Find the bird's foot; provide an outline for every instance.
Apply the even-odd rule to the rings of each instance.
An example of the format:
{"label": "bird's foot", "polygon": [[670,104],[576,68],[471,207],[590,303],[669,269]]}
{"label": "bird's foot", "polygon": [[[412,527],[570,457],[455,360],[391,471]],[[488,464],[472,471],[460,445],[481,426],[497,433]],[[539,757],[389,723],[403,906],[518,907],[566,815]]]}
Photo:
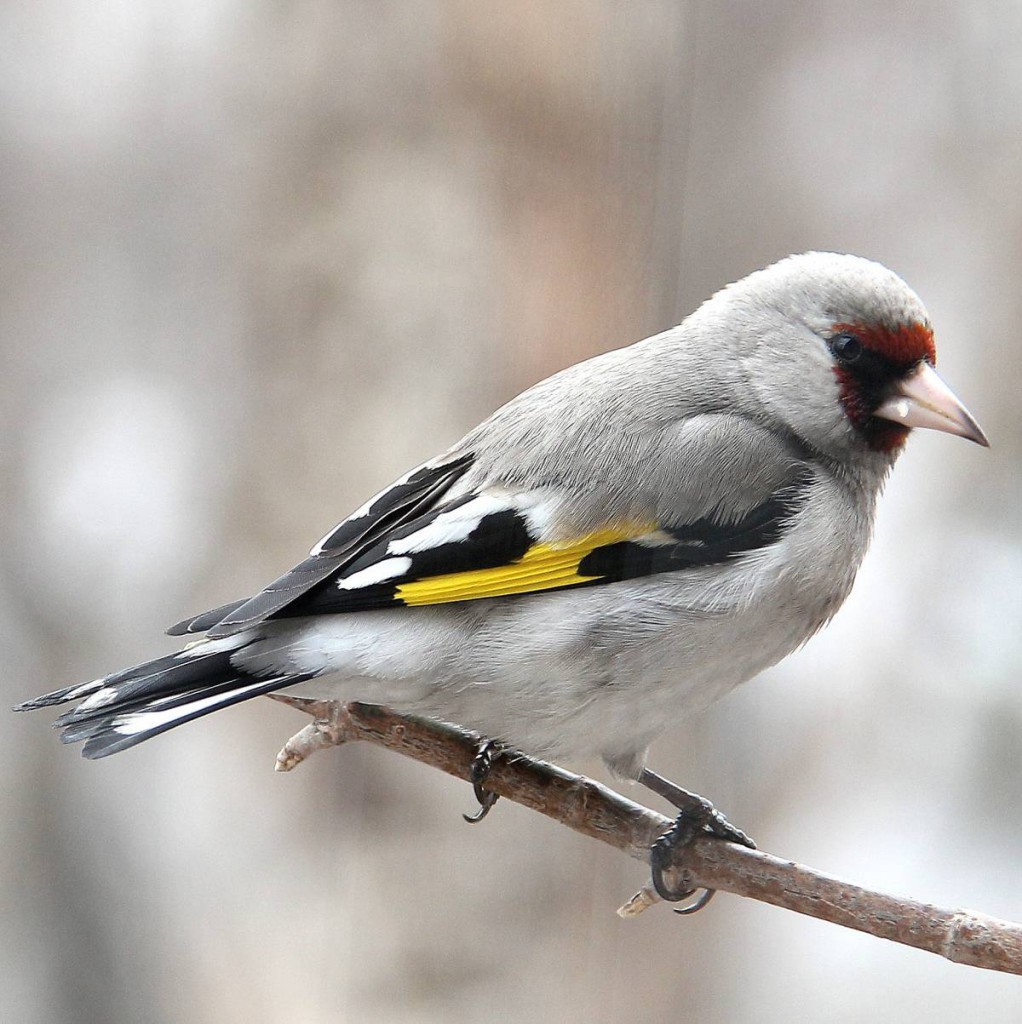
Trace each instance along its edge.
{"label": "bird's foot", "polygon": [[464,820],[471,824],[482,822],[499,798],[498,794],[484,788],[485,781],[495,761],[504,755],[505,750],[498,741],[487,739],[481,741],[471,765],[469,779],[472,784],[475,797],[479,804],[479,810],[473,815],[463,814]]}
{"label": "bird's foot", "polygon": [[662,796],[679,809],[679,813],[673,825],[653,843],[650,853],[650,864],[654,890],[662,899],[672,902],[680,902],[693,896],[702,888],[702,893],[688,906],[677,909],[676,913],[687,914],[694,913],[706,906],[713,897],[715,890],[686,884],[676,887],[665,881],[665,870],[677,871],[675,864],[677,854],[703,835],[755,849],[755,843],[746,833],[736,827],[706,799],[679,787],[645,768],[638,781]]}

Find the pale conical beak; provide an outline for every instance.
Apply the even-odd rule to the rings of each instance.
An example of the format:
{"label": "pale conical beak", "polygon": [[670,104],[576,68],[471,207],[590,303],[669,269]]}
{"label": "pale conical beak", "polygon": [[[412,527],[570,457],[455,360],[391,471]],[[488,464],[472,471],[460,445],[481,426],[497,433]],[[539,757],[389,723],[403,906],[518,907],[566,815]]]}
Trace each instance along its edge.
{"label": "pale conical beak", "polygon": [[900,382],[890,396],[875,410],[874,415],[905,426],[934,429],[966,438],[986,447],[990,445],[984,433],[974,418],[928,363],[922,362]]}

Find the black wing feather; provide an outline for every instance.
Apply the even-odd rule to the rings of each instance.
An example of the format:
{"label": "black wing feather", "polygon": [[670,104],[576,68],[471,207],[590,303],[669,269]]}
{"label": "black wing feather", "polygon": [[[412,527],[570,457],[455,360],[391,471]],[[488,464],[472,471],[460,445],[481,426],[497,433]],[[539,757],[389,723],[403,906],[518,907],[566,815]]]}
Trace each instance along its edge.
{"label": "black wing feather", "polygon": [[422,466],[379,495],[362,514],[343,521],[318,546],[315,552],[250,599],[232,603],[175,624],[167,631],[172,635],[205,630],[212,639],[230,636],[268,618],[281,614],[290,604],[317,585],[330,578],[359,556],[379,538],[403,523],[421,516],[426,510],[436,504],[473,462],[472,454],[464,454],[446,461]]}
{"label": "black wing feather", "polygon": [[772,544],[780,539],[786,525],[802,506],[813,475],[807,468],[789,485],[779,490],[736,522],[722,524],[707,516],[683,525],[663,529],[675,541],[654,546],[634,541],[624,541],[597,548],[579,563],[579,575],[600,577],[601,581],[630,579],[662,572],[681,570],[721,563]]}

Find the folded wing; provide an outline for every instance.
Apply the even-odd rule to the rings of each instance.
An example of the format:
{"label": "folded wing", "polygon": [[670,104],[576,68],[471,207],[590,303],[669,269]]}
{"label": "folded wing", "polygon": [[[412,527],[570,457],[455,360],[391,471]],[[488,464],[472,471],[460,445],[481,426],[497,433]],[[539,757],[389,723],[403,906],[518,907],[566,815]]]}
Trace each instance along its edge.
{"label": "folded wing", "polygon": [[776,542],[803,503],[811,472],[805,469],[742,516],[730,521],[705,516],[688,523],[662,524],[650,521],[616,523],[568,540],[544,540],[541,524],[550,519],[538,495],[530,493],[511,495],[502,492],[465,495],[395,529],[369,546],[333,577],[320,583],[284,609],[282,616],[330,614],[386,608],[433,605],[601,584],[720,563]]}

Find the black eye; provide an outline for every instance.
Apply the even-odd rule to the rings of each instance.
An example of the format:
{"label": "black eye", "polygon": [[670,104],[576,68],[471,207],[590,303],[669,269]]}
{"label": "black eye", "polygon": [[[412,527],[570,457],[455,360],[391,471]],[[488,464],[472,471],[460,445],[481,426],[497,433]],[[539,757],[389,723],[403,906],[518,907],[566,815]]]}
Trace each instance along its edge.
{"label": "black eye", "polygon": [[850,364],[859,359],[863,351],[863,345],[860,339],[852,333],[843,332],[835,335],[830,339],[829,346],[834,356],[842,363]]}

